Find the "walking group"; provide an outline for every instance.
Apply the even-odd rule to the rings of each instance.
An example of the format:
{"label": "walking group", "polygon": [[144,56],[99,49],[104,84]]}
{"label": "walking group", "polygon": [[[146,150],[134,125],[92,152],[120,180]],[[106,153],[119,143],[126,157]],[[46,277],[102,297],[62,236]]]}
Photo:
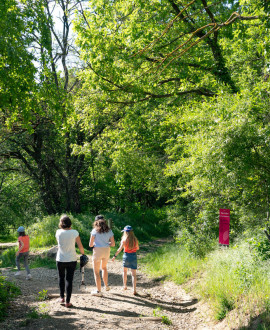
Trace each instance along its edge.
{"label": "walking group", "polygon": [[[73,229],[71,220],[66,214],[60,217],[59,228],[56,232],[56,239],[58,243],[58,249],[56,257],[56,262],[58,273],[60,296],[59,302],[67,307],[72,307],[71,301],[73,278],[77,263],[76,243],[81,253],[84,257],[85,253],[78,231]],[[110,248],[115,246],[114,235],[103,215],[97,215],[93,225],[93,229],[90,234],[89,246],[93,251],[92,262],[96,288],[90,293],[95,296],[102,296],[102,287],[100,273],[100,269],[102,272],[102,277],[105,291],[109,291],[110,287],[108,283],[108,274],[107,265],[110,258]],[[127,291],[127,271],[131,268],[133,289],[133,294],[137,295],[136,287],[137,251],[139,247],[138,241],[131,226],[128,225],[122,230],[123,234],[121,241],[120,246],[114,255],[112,259],[113,262],[119,253],[124,249],[123,260],[123,289]],[[25,234],[25,228],[21,226],[18,229],[18,235],[19,248],[16,254],[16,265],[18,269],[14,276],[21,275],[20,266],[20,259],[23,259],[27,275],[26,280],[32,279],[28,263],[29,249],[29,236]]]}

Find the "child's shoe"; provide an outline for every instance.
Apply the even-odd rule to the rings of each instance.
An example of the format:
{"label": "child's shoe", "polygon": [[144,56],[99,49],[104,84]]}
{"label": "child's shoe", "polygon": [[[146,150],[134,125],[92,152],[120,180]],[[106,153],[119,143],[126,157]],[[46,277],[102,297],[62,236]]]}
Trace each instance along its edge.
{"label": "child's shoe", "polygon": [[26,277],[26,280],[31,280],[32,279],[32,275],[30,274],[29,273]]}
{"label": "child's shoe", "polygon": [[96,290],[95,290],[91,292],[91,295],[95,296],[102,297],[102,293],[100,291]]}
{"label": "child's shoe", "polygon": [[20,276],[22,272],[21,271],[17,271],[15,274],[15,276]]}

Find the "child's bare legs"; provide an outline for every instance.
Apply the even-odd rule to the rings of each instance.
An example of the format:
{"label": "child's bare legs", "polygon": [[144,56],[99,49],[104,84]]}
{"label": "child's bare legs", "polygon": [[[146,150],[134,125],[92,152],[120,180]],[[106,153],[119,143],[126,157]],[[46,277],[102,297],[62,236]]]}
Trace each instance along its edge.
{"label": "child's bare legs", "polygon": [[[107,266],[108,260],[106,259],[102,259],[101,264],[102,272],[102,276],[104,284],[107,288],[108,285],[108,273]],[[98,290],[100,291],[99,288]]]}
{"label": "child's bare legs", "polygon": [[136,287],[137,278],[136,277],[136,269],[131,269],[132,275],[133,290],[133,294],[137,294]]}
{"label": "child's bare legs", "polygon": [[123,289],[126,290],[127,288],[127,274],[128,268],[124,267],[123,270]]}
{"label": "child's bare legs", "polygon": [[94,259],[93,264],[94,275],[96,284],[96,286],[98,291],[101,292],[101,284],[100,271],[100,267],[101,261],[95,261]]}

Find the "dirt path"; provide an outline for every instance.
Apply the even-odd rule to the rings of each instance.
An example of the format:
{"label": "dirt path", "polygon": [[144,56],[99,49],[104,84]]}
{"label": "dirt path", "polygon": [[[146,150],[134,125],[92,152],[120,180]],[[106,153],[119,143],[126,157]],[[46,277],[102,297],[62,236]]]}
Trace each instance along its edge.
{"label": "dirt path", "polygon": [[[181,287],[169,282],[163,282],[158,279],[150,279],[138,269],[138,288],[139,296],[133,296],[131,288],[131,275],[128,276],[129,289],[122,292],[122,261],[117,259],[114,263],[110,261],[108,265],[109,275],[109,282],[111,290],[103,293],[103,297],[92,297],[90,293],[95,287],[91,262],[87,265],[85,271],[86,289],[80,290],[79,286],[81,278],[80,272],[76,269],[73,285],[73,292],[71,301],[75,307],[68,309],[58,303],[59,294],[57,272],[53,269],[38,268],[30,270],[34,280],[25,281],[25,275],[18,278],[14,278],[14,273],[9,269],[2,269],[2,273],[10,280],[14,281],[22,290],[22,295],[12,302],[8,318],[0,325],[2,329],[66,329],[163,329],[216,329],[206,314],[202,312],[201,304],[196,299],[187,294]],[[50,299],[43,302],[37,301],[38,292],[47,289]],[[33,308],[49,316],[36,318],[29,314]],[[165,325],[166,320],[171,322],[171,325]]]}

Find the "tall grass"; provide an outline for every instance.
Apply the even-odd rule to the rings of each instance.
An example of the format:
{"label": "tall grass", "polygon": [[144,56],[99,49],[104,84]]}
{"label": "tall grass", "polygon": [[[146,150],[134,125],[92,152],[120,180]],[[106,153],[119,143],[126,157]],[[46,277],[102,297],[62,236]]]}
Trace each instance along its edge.
{"label": "tall grass", "polygon": [[168,244],[159,249],[143,258],[142,263],[144,266],[144,270],[149,274],[155,276],[160,276],[172,280],[177,284],[181,284],[185,282],[192,277],[201,267],[202,262],[200,259],[196,258],[180,246],[176,244]]}
{"label": "tall grass", "polygon": [[201,296],[208,300],[212,307],[216,319],[221,320],[227,315],[229,311],[234,309],[241,310],[252,317],[264,312],[270,305],[270,280],[269,275],[270,269],[270,265],[269,261],[262,260],[261,256],[252,250],[246,242],[239,245],[225,250],[219,250],[215,251],[209,255],[205,265],[205,275],[199,285],[199,292]]}
{"label": "tall grass", "polygon": [[149,274],[171,280],[178,284],[187,283],[189,279],[196,278],[196,285],[192,287],[196,294],[209,303],[213,315],[217,320],[221,320],[229,315],[228,320],[231,318],[233,324],[237,319],[238,325],[245,324],[247,317],[251,318],[261,315],[263,325],[270,326],[270,259],[266,260],[251,247],[248,243],[243,241],[236,246],[223,250],[217,249],[209,254],[204,258],[198,259],[177,244],[173,244],[167,245],[148,255],[141,261],[143,265],[143,269]]}

